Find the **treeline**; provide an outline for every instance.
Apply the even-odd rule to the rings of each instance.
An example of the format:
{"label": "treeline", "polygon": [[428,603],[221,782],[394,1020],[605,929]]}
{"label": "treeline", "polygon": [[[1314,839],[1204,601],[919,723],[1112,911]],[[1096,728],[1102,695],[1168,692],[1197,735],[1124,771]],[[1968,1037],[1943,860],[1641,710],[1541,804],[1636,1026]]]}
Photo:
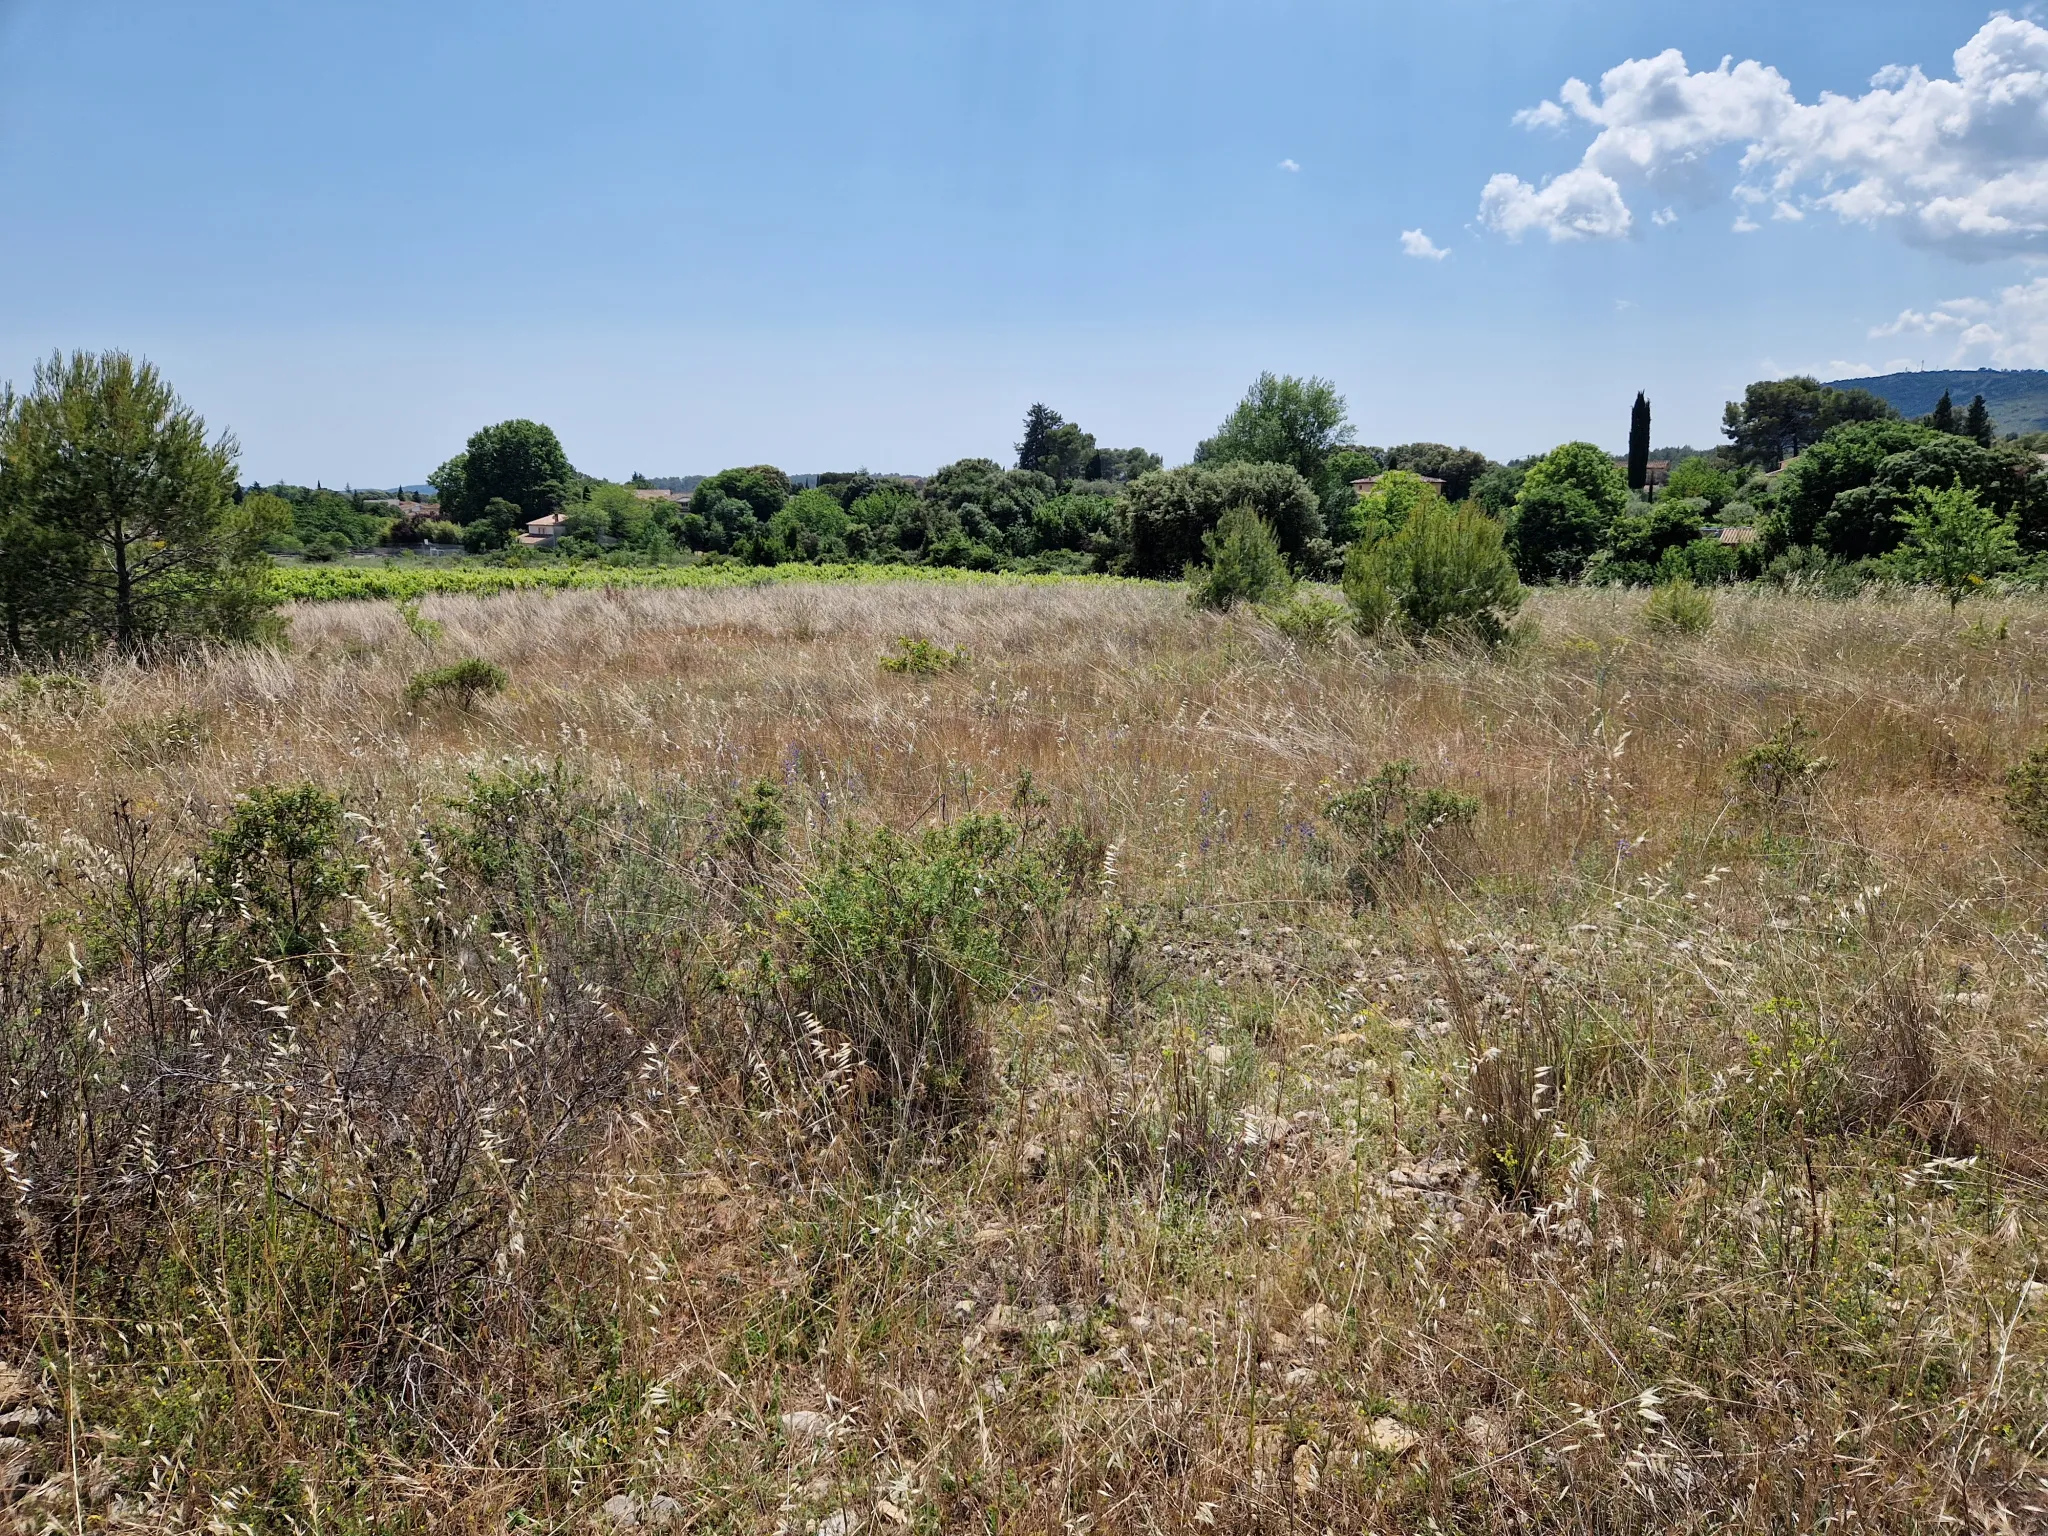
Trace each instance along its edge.
{"label": "treeline", "polygon": [[2035,440],[1994,440],[1981,398],[1960,412],[1948,398],[1924,421],[1906,422],[1877,397],[1800,378],[1756,383],[1727,409],[1721,448],[1651,455],[1649,401],[1637,396],[1625,459],[1587,441],[1509,464],[1447,443],[1363,446],[1331,382],[1263,374],[1184,467],[1141,448],[1109,448],[1043,403],[1027,412],[1013,464],[963,458],[924,478],[852,471],[794,478],[773,465],[736,466],[699,480],[611,482],[576,471],[553,430],[525,419],[485,427],[429,478],[437,496],[421,504],[293,486],[239,487],[231,436],[212,437],[150,365],[111,353],[51,358],[23,397],[0,392],[0,613],[9,654],[36,656],[107,642],[129,652],[185,637],[255,637],[270,623],[269,553],[320,559],[386,542],[445,542],[511,564],[579,559],[599,565],[847,563],[1175,579],[1212,568],[1226,514],[1236,514],[1236,549],[1257,530],[1293,579],[1360,581],[1360,555],[1416,526],[1374,559],[1427,567],[1435,531],[1454,529],[1495,581],[1488,549],[1499,548],[1520,583],[1798,580],[1845,592],[1872,580],[1929,582],[1956,599],[1989,580],[2048,581],[2048,478]]}
{"label": "treeline", "polygon": [[[1460,501],[1503,468],[1473,450],[1426,442],[1378,450],[1356,445],[1342,396],[1326,380],[1285,378],[1263,375],[1187,466],[1167,470],[1160,455],[1142,448],[1109,448],[1044,403],[1029,408],[1011,464],[977,456],[947,464],[926,478],[837,471],[802,486],[776,465],[735,466],[695,482],[686,502],[647,496],[658,481],[607,482],[575,471],[554,432],[538,422],[512,421],[485,428],[429,478],[439,495],[438,514],[476,554],[504,551],[513,560],[592,559],[620,565],[673,559],[730,560],[751,564],[846,561],[1030,572],[1180,577],[1228,507],[1250,506],[1277,529],[1290,557],[1309,573],[1332,573],[1341,565],[1359,480],[1395,467],[1442,479],[1444,493]],[[559,517],[546,550],[518,545],[525,527]]]}
{"label": "treeline", "polygon": [[1977,575],[2028,578],[2048,546],[2048,480],[2030,442],[1993,441],[1981,400],[1964,412],[1946,402],[1925,422],[1904,422],[1878,397],[1801,378],[1755,383],[1727,409],[1724,445],[1709,452],[1649,449],[1650,402],[1638,396],[1624,458],[1589,442],[1567,443],[1540,457],[1502,464],[1471,448],[1426,442],[1381,448],[1359,444],[1342,396],[1328,380],[1263,375],[1187,465],[1170,469],[1144,449],[1098,449],[1094,437],[1043,403],[1029,409],[1011,466],[981,457],[953,462],[925,479],[851,472],[821,475],[802,488],[774,465],[735,466],[701,480],[686,503],[645,499],[634,486],[577,475],[552,431],[531,421],[488,427],[434,476],[444,515],[474,552],[512,548],[526,523],[559,514],[559,536],[548,550],[515,550],[512,559],[582,558],[622,565],[681,558],[763,564],[843,561],[1175,578],[1201,563],[1226,510],[1246,508],[1270,529],[1293,575],[1334,581],[1367,529],[1398,531],[1421,500],[1463,504],[1495,520],[1521,580],[1642,584],[1798,578],[1846,588],[1873,579],[1939,581],[1913,522],[1938,510],[1937,496],[1962,496],[1993,523]]}

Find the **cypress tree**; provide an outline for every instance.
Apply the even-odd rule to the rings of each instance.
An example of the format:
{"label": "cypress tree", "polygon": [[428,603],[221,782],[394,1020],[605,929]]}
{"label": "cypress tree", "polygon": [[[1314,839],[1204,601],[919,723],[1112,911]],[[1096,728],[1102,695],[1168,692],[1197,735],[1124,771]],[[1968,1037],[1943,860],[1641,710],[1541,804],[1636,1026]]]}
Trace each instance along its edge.
{"label": "cypress tree", "polygon": [[1958,432],[1953,403],[1950,392],[1945,390],[1930,416],[1928,424],[1936,430],[1944,433],[1953,434]]}
{"label": "cypress tree", "polygon": [[1965,420],[1964,434],[1974,440],[1981,446],[1989,448],[1993,440],[1993,429],[1984,397],[1979,393],[1973,399],[1968,409]]}
{"label": "cypress tree", "polygon": [[1651,408],[1645,394],[1639,391],[1632,412],[1627,464],[1627,483],[1630,491],[1641,492],[1647,487],[1651,426]]}

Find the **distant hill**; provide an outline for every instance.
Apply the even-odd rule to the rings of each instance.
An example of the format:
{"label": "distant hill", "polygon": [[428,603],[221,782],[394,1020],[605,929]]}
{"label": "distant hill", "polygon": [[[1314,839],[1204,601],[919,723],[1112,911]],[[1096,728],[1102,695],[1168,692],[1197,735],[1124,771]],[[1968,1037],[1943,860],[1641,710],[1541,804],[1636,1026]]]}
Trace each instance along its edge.
{"label": "distant hill", "polygon": [[1950,393],[1959,414],[1976,394],[1983,394],[1998,434],[2048,431],[2048,370],[1927,370],[1831,381],[1831,388],[1865,390],[1889,402],[1908,420],[1930,414],[1945,389]]}

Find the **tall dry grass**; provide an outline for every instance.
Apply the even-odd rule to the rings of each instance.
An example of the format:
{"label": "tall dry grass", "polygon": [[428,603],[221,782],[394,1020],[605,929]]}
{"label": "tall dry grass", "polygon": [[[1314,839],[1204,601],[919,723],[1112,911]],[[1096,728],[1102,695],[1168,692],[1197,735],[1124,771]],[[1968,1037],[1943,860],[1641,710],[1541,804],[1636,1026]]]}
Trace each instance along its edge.
{"label": "tall dry grass", "polygon": [[[1724,595],[1705,637],[1651,637],[1630,593],[1540,592],[1535,636],[1501,656],[1293,646],[1253,616],[1192,616],[1168,588],[877,586],[429,599],[430,642],[387,604],[300,609],[288,654],[226,653],[14,693],[0,721],[8,1017],[192,1046],[207,1078],[175,1145],[218,1144],[117,1208],[105,1193],[9,1228],[8,1346],[42,1418],[18,1448],[20,1519],[154,1529],[572,1529],[629,1519],[700,1530],[1301,1530],[2040,1529],[2046,1506],[2042,861],[2000,823],[1999,775],[2039,739],[2048,606],[2013,600],[1965,635],[1938,600]],[[984,1018],[994,1079],[974,1129],[886,1158],[827,1125],[872,1091],[797,979],[748,992],[749,967],[851,828],[953,825],[979,812],[1074,829],[1099,862]],[[207,977],[162,945],[110,937],[105,913],[142,911],[251,785],[306,781],[343,795],[364,877],[349,935],[319,967]],[[560,765],[564,836],[530,909],[449,876],[423,897],[419,848],[469,781],[509,761]],[[1482,803],[1469,839],[1431,848],[1400,881],[1346,879],[1359,856],[1321,807],[1392,760]],[[1831,764],[1798,796],[1745,794],[1734,763],[1797,715]],[[382,1191],[489,1213],[430,1259],[391,1258]],[[406,704],[411,673],[469,655],[502,664],[514,685],[470,709]],[[34,1120],[61,1072],[0,1126],[25,1212],[29,1130],[79,1164],[107,1154]],[[770,869],[730,830],[751,784],[769,780],[789,825]],[[938,676],[892,676],[877,661],[904,634],[965,649],[969,662]],[[414,1063],[369,1093],[352,1074],[365,1061]]]}

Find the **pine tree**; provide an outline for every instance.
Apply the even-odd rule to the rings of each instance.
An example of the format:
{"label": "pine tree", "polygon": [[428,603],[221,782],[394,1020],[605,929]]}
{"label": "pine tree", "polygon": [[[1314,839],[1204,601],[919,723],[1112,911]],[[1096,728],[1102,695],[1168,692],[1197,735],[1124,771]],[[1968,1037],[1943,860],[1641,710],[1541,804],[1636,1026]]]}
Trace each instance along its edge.
{"label": "pine tree", "polygon": [[1641,492],[1647,487],[1651,426],[1651,408],[1645,394],[1639,391],[1632,412],[1627,467],[1627,483],[1630,491]]}
{"label": "pine tree", "polygon": [[1964,434],[1974,440],[1981,446],[1989,448],[1993,440],[1993,429],[1984,397],[1980,394],[1973,398],[1965,419]]}
{"label": "pine tree", "polygon": [[1930,416],[1928,424],[1937,431],[1950,434],[1957,434],[1957,427],[1953,403],[1950,392],[1945,390]]}
{"label": "pine tree", "polygon": [[1018,456],[1017,469],[1028,471],[1045,469],[1047,460],[1055,451],[1053,435],[1065,423],[1061,414],[1042,403],[1034,403],[1029,409],[1025,419],[1023,440],[1015,445]]}

